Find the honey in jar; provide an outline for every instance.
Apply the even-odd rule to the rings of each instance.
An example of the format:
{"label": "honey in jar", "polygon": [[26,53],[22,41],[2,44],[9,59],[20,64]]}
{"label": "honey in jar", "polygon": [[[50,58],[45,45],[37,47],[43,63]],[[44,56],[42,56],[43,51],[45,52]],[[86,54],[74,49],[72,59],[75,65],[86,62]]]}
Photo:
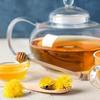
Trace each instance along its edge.
{"label": "honey in jar", "polygon": [[23,80],[24,79],[30,65],[29,61],[22,63],[8,63],[0,64],[0,80],[7,81],[12,80],[10,79],[14,79]]}

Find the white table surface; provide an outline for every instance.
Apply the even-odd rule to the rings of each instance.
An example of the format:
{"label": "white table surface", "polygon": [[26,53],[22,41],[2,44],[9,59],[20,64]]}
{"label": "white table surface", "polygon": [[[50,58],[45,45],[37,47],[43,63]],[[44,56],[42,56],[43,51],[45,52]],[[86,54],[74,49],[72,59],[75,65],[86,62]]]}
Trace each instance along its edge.
{"label": "white table surface", "polygon": [[[89,81],[84,81],[76,80],[74,76],[72,87],[72,88],[68,93],[59,95],[49,94],[38,93],[33,91],[29,92],[31,91],[25,91],[26,94],[23,97],[14,99],[6,99],[3,95],[3,91],[2,93],[3,88],[1,86],[0,89],[0,100],[100,100],[100,89],[98,89],[92,86]],[[53,78],[56,78],[57,76],[64,75],[64,73],[61,73],[53,71],[49,69],[47,69],[37,64],[33,63],[31,63],[31,65],[29,69],[25,80],[23,81],[25,82],[34,84],[38,84],[38,83],[41,78],[49,76]],[[2,62],[15,61],[15,57],[10,51],[8,47],[7,40],[5,39],[0,39],[0,62]],[[13,44],[17,52],[18,51],[24,51],[28,53],[29,53],[28,40],[29,39],[15,39],[14,41],[13,39]],[[73,77],[72,75],[71,77]]]}

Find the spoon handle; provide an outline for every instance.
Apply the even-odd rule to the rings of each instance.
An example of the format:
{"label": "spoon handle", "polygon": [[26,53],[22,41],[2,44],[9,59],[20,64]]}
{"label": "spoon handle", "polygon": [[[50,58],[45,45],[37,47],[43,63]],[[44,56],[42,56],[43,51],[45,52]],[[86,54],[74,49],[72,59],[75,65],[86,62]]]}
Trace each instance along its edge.
{"label": "spoon handle", "polygon": [[49,68],[59,71],[72,75],[78,77],[80,79],[84,80],[88,80],[88,75],[86,74],[80,73],[82,72],[78,73],[74,72],[60,67],[50,64],[44,62],[34,59],[28,57],[28,60],[36,63],[46,67]]}
{"label": "spoon handle", "polygon": [[[45,92],[45,90],[41,88],[37,85],[33,84],[32,85],[30,84],[25,83],[21,84],[23,85],[25,89],[29,90],[36,91],[38,92],[42,90],[43,91],[44,90]],[[6,86],[6,83],[4,82],[0,82],[0,87],[2,87]]]}
{"label": "spoon handle", "polygon": [[79,77],[79,74],[75,72],[62,68],[54,65],[43,62],[35,59],[29,58],[28,57],[29,60],[36,63],[46,67],[49,68],[59,71],[69,74]]}
{"label": "spoon handle", "polygon": [[18,52],[16,56],[16,60],[21,63],[26,61],[27,60],[31,61],[46,67],[49,68],[63,72],[68,74],[76,76],[80,79],[84,80],[88,80],[88,75],[87,74],[77,73],[63,68],[50,64],[39,60],[30,58],[27,54],[26,56],[26,53],[22,52]]}

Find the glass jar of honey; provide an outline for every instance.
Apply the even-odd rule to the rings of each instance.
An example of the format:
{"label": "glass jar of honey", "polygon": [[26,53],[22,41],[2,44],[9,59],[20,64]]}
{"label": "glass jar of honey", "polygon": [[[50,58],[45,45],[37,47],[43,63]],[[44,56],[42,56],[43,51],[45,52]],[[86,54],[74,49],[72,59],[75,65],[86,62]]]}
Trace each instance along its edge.
{"label": "glass jar of honey", "polygon": [[23,63],[12,62],[0,63],[0,80],[5,81],[11,81],[9,80],[14,79],[23,80],[24,79],[29,67],[30,67],[30,63],[31,62],[27,61]]}

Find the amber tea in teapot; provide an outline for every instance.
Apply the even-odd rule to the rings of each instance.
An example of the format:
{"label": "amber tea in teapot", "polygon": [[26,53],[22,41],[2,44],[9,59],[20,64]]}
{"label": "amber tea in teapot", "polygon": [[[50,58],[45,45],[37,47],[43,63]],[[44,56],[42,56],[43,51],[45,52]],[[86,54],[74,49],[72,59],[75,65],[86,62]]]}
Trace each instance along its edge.
{"label": "amber tea in teapot", "polygon": [[[52,64],[68,69],[74,71],[83,71],[87,70],[91,68],[91,65],[92,67],[94,63],[93,58],[93,54],[95,51],[100,49],[100,42],[99,38],[92,37],[88,36],[58,36],[52,45],[52,47],[46,46],[42,46],[43,42],[43,38],[35,39],[35,40],[31,42],[30,46],[31,50],[33,53],[35,58],[46,62]],[[48,39],[49,40],[44,42],[47,42],[51,40]]]}

